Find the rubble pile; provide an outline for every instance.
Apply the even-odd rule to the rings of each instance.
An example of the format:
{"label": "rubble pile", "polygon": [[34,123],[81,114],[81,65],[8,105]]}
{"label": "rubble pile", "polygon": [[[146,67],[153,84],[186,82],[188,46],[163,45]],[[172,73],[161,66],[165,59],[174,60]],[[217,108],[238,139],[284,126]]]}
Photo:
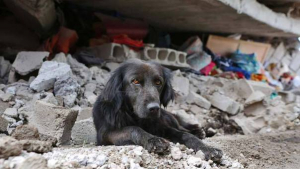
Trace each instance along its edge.
{"label": "rubble pile", "polygon": [[[132,168],[136,169],[149,168],[186,168],[219,169],[218,165],[210,160],[205,162],[202,152],[200,151],[196,153],[191,149],[179,144],[171,144],[171,151],[169,155],[164,156],[160,156],[156,154],[151,154],[140,146],[106,146],[92,147],[70,148],[56,148],[51,152],[41,155],[34,153],[22,152],[21,156],[11,157],[7,160],[0,160],[0,166],[3,165],[3,168],[10,168],[10,166],[17,168],[21,166],[27,168],[32,165],[27,162],[33,159],[39,159],[36,161],[42,161],[41,165],[46,169],[57,168],[81,168],[85,167],[90,168],[111,168],[115,169]],[[244,167],[237,161],[233,160],[224,154],[219,167],[236,169]]]}
{"label": "rubble pile", "polygon": [[[8,62],[2,60],[0,64],[5,64],[3,74],[12,83],[0,85],[0,146],[6,148],[8,155],[3,154],[2,148],[0,153],[5,159],[0,159],[0,167],[27,165],[42,165],[54,168],[59,166],[63,166],[71,168],[77,166],[86,166],[106,168],[122,168],[126,167],[135,168],[154,168],[159,164],[164,168],[202,168],[216,168],[220,166],[194,156],[193,152],[178,145],[173,145],[170,156],[162,157],[147,153],[143,148],[135,146],[122,147],[60,148],[53,149],[54,151],[41,156],[35,153],[44,153],[52,150],[52,146],[56,146],[68,144],[77,145],[94,144],[97,139],[92,117],[92,109],[97,97],[102,91],[112,72],[99,66],[88,67],[79,62],[70,55],[59,53],[50,61],[45,61],[45,52],[37,52],[33,54],[39,59],[34,60],[32,67],[27,63],[30,58],[30,52],[20,52],[12,65]],[[299,115],[300,111],[300,100],[296,93],[278,92],[273,88],[264,83],[245,80],[246,79],[233,80],[216,77],[202,76],[177,70],[173,72],[173,85],[176,95],[175,101],[166,108],[170,112],[179,116],[185,121],[198,125],[204,129],[203,137],[211,137],[215,135],[232,134],[246,134],[261,133],[290,130],[300,125]],[[111,62],[106,67],[117,68],[120,64]],[[227,167],[241,168],[240,164],[231,163]],[[15,147],[20,147],[11,151],[7,145],[7,141]],[[41,161],[36,164],[30,161]],[[28,58],[24,62],[24,57]]]}

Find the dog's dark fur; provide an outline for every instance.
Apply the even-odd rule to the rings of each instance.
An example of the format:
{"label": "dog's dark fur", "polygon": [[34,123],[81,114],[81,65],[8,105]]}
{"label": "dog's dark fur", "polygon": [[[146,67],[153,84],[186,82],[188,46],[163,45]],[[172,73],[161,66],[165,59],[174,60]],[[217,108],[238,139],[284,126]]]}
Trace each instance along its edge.
{"label": "dog's dark fur", "polygon": [[182,121],[170,113],[161,108],[160,105],[166,107],[169,102],[174,99],[174,92],[171,85],[171,74],[169,70],[153,62],[145,62],[138,60],[131,60],[121,65],[114,73],[106,85],[102,93],[98,98],[94,106],[93,111],[94,122],[97,132],[97,145],[140,145],[149,151],[161,154],[168,152],[169,144],[165,139],[174,142],[178,142],[185,145],[190,148],[194,149],[195,151],[202,150],[208,159],[218,161],[222,155],[222,151],[214,148],[209,147],[203,143],[200,139],[202,131],[195,125],[188,124]]}

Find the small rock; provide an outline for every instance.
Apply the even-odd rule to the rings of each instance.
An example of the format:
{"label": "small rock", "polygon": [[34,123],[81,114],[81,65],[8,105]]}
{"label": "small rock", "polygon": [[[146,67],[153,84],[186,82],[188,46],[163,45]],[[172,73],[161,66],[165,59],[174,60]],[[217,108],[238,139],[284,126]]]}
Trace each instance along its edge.
{"label": "small rock", "polygon": [[74,144],[92,143],[96,143],[96,132],[93,121],[92,117],[84,120],[76,121],[73,127],[72,132],[72,140],[76,143]]}
{"label": "small rock", "polygon": [[16,139],[6,136],[8,137],[1,137],[0,140],[0,159],[2,158],[7,159],[9,157],[13,156],[17,156],[21,154],[23,148],[22,144],[20,144]]}
{"label": "small rock", "polygon": [[92,117],[92,109],[94,108],[90,107],[86,107],[88,108],[82,108],[79,112],[78,117],[77,115],[77,120],[76,121],[84,120]]}
{"label": "small rock", "polygon": [[46,153],[52,151],[52,144],[51,142],[35,140],[21,140],[19,141],[23,146],[23,150],[24,150],[28,152],[42,153]]}
{"label": "small rock", "polygon": [[196,93],[191,91],[188,96],[186,100],[187,103],[191,104],[195,104],[201,107],[206,109],[210,109],[211,105],[211,103],[209,101],[198,94]]}
{"label": "small rock", "polygon": [[5,92],[10,94],[15,95],[16,93],[17,88],[14,86],[10,86],[12,87],[8,87]]}
{"label": "small rock", "polygon": [[6,132],[7,131],[7,127],[9,123],[6,119],[1,116],[0,117],[0,132]]}
{"label": "small rock", "polygon": [[12,136],[14,138],[18,140],[39,140],[39,133],[37,128],[31,125],[21,125],[17,127],[16,128],[13,133]]}
{"label": "small rock", "polygon": [[214,92],[213,95],[208,95],[207,97],[209,101],[210,99],[211,104],[215,107],[230,114],[231,115],[236,115],[241,109],[241,105],[237,102],[226,96],[221,94],[218,92]]}
{"label": "small rock", "polygon": [[73,74],[76,75],[76,79],[78,83],[82,86],[87,83],[87,82],[91,80],[92,76],[92,73],[84,64],[80,63],[69,54],[67,56],[67,61],[68,63],[71,67]]}
{"label": "small rock", "polygon": [[30,85],[30,88],[38,92],[42,91],[43,90],[47,90],[53,88],[55,81],[60,78],[67,76],[71,76],[72,74],[72,72],[70,67],[68,64],[55,62],[51,61],[47,61],[43,63],[42,66],[39,71],[39,74]]}
{"label": "small rock", "polygon": [[9,117],[16,118],[18,118],[18,112],[16,108],[7,108],[4,112],[3,114]]}
{"label": "small rock", "polygon": [[39,155],[36,154],[36,155],[28,157],[20,166],[19,169],[48,169],[47,165],[47,161],[43,156]]}
{"label": "small rock", "polygon": [[11,101],[13,97],[13,95],[9,93],[4,93],[4,92],[0,90],[0,99],[5,102]]}
{"label": "small rock", "polygon": [[44,57],[45,58],[49,56],[49,52],[42,52],[38,51],[40,52],[19,52],[12,66],[15,70],[15,71],[21,75],[26,75],[35,70],[38,70],[42,65]]}
{"label": "small rock", "polygon": [[187,163],[192,166],[200,167],[202,163],[202,162],[201,158],[195,157],[194,156],[190,156],[187,160]]}
{"label": "small rock", "polygon": [[259,102],[263,100],[266,96],[265,94],[260,91],[256,91],[254,92],[249,96],[245,102],[245,106],[256,103],[257,102]]}
{"label": "small rock", "polygon": [[202,158],[200,159],[205,160],[205,155],[200,149],[195,155],[195,157]]}
{"label": "small rock", "polygon": [[172,147],[171,150],[171,155],[173,159],[178,160],[182,158],[182,154],[181,150],[177,147]]}

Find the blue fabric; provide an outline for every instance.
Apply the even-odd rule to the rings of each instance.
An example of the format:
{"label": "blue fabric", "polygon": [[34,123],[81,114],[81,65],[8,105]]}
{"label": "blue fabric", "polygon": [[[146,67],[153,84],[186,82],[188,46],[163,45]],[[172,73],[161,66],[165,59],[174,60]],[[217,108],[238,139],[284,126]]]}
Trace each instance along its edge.
{"label": "blue fabric", "polygon": [[233,55],[231,59],[237,66],[246,71],[252,73],[257,74],[260,68],[258,61],[257,61],[255,53],[251,54],[247,54],[241,53],[238,49]]}
{"label": "blue fabric", "polygon": [[215,61],[217,65],[221,70],[225,71],[240,72],[244,75],[246,79],[250,79],[251,77],[251,73],[247,71],[242,69],[243,68],[238,67],[234,64],[232,60],[225,57],[219,57],[221,58],[216,58]]}

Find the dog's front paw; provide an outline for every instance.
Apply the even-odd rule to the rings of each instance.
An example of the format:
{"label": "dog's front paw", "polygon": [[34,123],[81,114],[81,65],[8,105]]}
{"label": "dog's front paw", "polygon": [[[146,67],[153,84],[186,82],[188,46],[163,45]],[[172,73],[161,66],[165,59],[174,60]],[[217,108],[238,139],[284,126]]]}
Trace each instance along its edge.
{"label": "dog's front paw", "polygon": [[167,154],[169,151],[169,146],[170,146],[169,142],[162,138],[156,137],[154,137],[149,139],[145,148],[150,152],[153,152],[157,154]]}
{"label": "dog's front paw", "polygon": [[200,150],[204,153],[205,157],[206,160],[210,160],[209,159],[215,162],[220,162],[221,158],[222,158],[223,154],[222,150],[215,148],[210,147],[206,147]]}

